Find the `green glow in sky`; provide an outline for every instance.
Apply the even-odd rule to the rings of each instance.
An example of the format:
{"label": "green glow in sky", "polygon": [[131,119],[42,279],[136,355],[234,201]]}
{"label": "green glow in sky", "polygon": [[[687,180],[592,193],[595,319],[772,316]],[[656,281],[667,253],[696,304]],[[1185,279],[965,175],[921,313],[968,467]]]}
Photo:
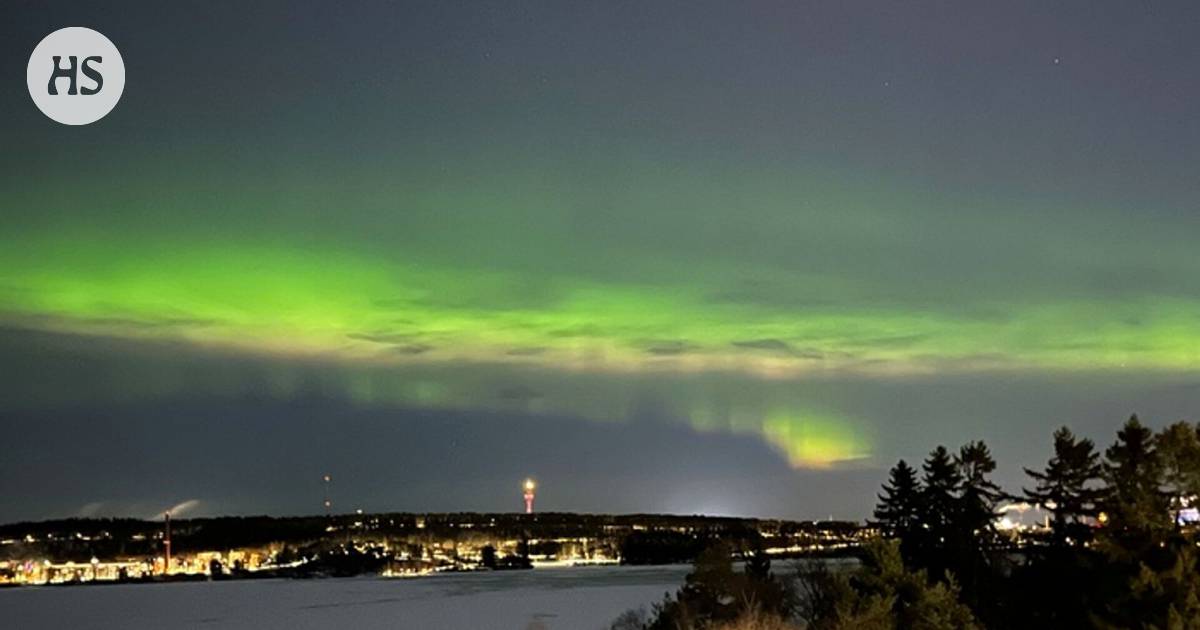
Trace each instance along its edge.
{"label": "green glow in sky", "polygon": [[[100,174],[55,198],[24,193],[28,210],[0,236],[0,315],[7,326],[122,339],[180,342],[211,350],[333,364],[348,375],[336,385],[352,400],[460,408],[496,408],[519,403],[521,412],[570,414],[606,421],[625,421],[638,392],[596,394],[597,375],[635,376],[657,384],[681,375],[723,374],[782,385],[833,376],[899,378],[1002,371],[1075,373],[1111,370],[1195,372],[1200,364],[1200,302],[1186,290],[1200,275],[1200,266],[1183,234],[1097,204],[1085,212],[1057,213],[1053,200],[982,202],[949,189],[935,194],[885,175],[857,179],[825,169],[774,164],[755,169],[690,161],[633,159],[623,169],[587,158],[492,160],[484,154],[447,171],[385,157],[308,178],[303,158],[274,177],[287,185],[264,187],[249,164],[174,178],[171,163],[145,165],[146,180],[123,197]],[[763,402],[736,397],[715,401],[691,391],[666,395],[665,412],[697,429],[756,435],[779,447],[795,467],[825,467],[870,456],[868,436],[880,421],[831,410],[829,401],[785,397]],[[494,381],[512,369],[576,375],[567,395],[483,399],[484,380],[461,376],[467,366],[491,366]],[[281,374],[263,385],[284,397],[303,388],[293,375]],[[1123,235],[1157,244],[1151,253],[1126,246]],[[391,368],[441,370],[418,378]],[[204,157],[184,154],[177,169]],[[97,208],[94,215],[79,216],[78,207]]]}
{"label": "green glow in sky", "polygon": [[[353,400],[445,407],[490,406],[455,378],[409,379],[386,373],[387,366],[505,365],[579,373],[664,374],[727,372],[758,379],[783,380],[833,374],[910,374],[1015,369],[1086,370],[1117,368],[1188,370],[1200,362],[1195,304],[1184,300],[1112,304],[1093,298],[990,305],[976,314],[935,304],[923,309],[911,304],[814,305],[795,310],[711,298],[721,287],[685,275],[673,283],[599,282],[582,274],[556,273],[551,265],[535,282],[513,271],[432,263],[324,244],[307,247],[163,236],[153,239],[67,231],[35,238],[6,238],[0,260],[5,269],[0,306],[9,323],[37,329],[134,339],[172,340],[252,354],[328,360],[365,369],[340,385]],[[739,409],[717,413],[710,404],[683,401],[679,410],[697,430],[757,434],[781,449],[793,467],[822,468],[870,456],[864,422],[795,407],[768,409],[742,401]],[[620,405],[583,405],[578,398],[527,401],[526,412],[568,412],[601,420],[622,416]],[[272,393],[285,396],[299,385],[283,379],[271,385]]]}
{"label": "green glow in sky", "polygon": [[1200,333],[1195,325],[1198,304],[1184,300],[1108,303],[1094,298],[992,306],[978,317],[933,305],[926,311],[911,306],[811,306],[790,314],[773,308],[712,301],[702,281],[665,284],[608,283],[555,275],[540,279],[539,295],[524,299],[522,279],[513,273],[406,262],[333,249],[160,241],[151,247],[130,239],[10,239],[0,257],[6,268],[0,303],[6,318],[39,328],[137,338],[176,338],[261,352],[322,356],[389,363],[455,361],[512,362],[589,371],[686,371],[731,370],[778,378],[825,371],[908,373],[1006,368],[1095,369],[1115,368],[1188,369],[1200,363]]}
{"label": "green glow in sky", "polygon": [[869,442],[856,432],[852,424],[841,418],[811,413],[797,415],[787,410],[774,412],[765,419],[761,430],[768,440],[786,453],[791,464],[797,467],[826,468],[839,463],[851,462],[868,457],[871,451]]}

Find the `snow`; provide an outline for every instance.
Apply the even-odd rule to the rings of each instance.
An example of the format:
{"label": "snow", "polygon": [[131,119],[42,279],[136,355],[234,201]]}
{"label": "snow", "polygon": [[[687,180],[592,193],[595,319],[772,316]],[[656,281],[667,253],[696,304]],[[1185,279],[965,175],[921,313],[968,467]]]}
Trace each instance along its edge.
{"label": "snow", "polygon": [[603,630],[623,611],[660,601],[664,593],[677,589],[689,567],[604,567],[545,568],[528,571],[446,574],[410,579],[365,578],[310,580],[254,580],[160,584],[35,587],[0,589],[0,613],[6,626],[17,628],[51,627],[68,628],[190,628],[247,630],[320,629],[457,630]]}

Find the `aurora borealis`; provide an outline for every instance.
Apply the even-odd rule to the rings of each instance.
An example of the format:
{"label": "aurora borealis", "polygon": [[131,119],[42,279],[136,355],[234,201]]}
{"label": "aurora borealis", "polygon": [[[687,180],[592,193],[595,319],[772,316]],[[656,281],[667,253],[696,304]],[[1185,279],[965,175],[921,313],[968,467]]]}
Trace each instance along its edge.
{"label": "aurora borealis", "polygon": [[[504,3],[452,6],[441,3],[234,7],[146,5],[135,17],[93,5],[21,11],[4,27],[6,79],[23,72],[26,54],[44,33],[70,21],[97,27],[121,48],[129,77],[121,104],[100,124],[68,129],[43,119],[21,91],[4,94],[0,314],[6,379],[0,390],[8,456],[0,463],[3,519],[146,510],[195,498],[210,512],[313,511],[311,479],[327,469],[346,481],[344,502],[382,509],[509,509],[508,485],[536,473],[547,509],[716,512],[807,517],[865,515],[883,468],[942,443],[987,439],[1012,483],[1048,452],[1050,431],[1061,423],[1101,436],[1135,410],[1155,423],[1193,417],[1200,400],[1200,179],[1200,80],[1199,10],[1184,3],[832,3]],[[635,477],[638,490],[619,495],[608,487]]]}

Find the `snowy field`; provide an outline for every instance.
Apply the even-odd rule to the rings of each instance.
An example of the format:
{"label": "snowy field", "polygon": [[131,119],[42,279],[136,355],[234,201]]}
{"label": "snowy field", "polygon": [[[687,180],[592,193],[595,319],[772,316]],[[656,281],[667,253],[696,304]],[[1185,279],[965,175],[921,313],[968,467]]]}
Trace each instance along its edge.
{"label": "snowy field", "polygon": [[573,567],[490,573],[447,574],[413,579],[356,578],[352,579],[231,581],[164,584],[39,587],[0,589],[0,609],[6,626],[16,628],[154,628],[202,628],[208,630],[359,629],[420,630],[603,630],[620,612],[659,601],[665,592],[678,589],[689,566],[663,567]]}

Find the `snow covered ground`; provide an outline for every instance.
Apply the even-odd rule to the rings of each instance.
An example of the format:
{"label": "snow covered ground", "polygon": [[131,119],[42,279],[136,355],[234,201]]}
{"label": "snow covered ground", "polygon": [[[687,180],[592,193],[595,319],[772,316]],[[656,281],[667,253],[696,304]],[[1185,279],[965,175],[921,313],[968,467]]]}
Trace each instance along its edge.
{"label": "snow covered ground", "polygon": [[541,568],[530,571],[448,574],[412,579],[357,578],[353,579],[227,581],[215,582],[0,589],[0,625],[16,628],[188,628],[250,630],[319,629],[458,630],[603,630],[620,612],[659,601],[665,592],[676,590],[690,567],[604,567]]}

